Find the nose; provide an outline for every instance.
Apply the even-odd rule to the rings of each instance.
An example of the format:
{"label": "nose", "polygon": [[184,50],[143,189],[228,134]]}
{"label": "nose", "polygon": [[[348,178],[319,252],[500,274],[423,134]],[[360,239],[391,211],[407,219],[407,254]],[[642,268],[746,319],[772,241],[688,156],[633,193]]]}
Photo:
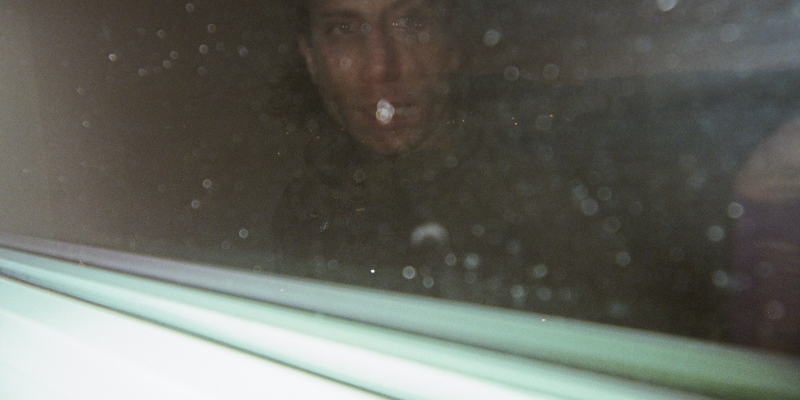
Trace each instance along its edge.
{"label": "nose", "polygon": [[396,41],[382,29],[376,29],[368,27],[361,27],[365,37],[366,44],[365,48],[366,54],[365,54],[367,73],[370,79],[375,82],[390,82],[399,79],[400,66],[398,62],[398,50]]}

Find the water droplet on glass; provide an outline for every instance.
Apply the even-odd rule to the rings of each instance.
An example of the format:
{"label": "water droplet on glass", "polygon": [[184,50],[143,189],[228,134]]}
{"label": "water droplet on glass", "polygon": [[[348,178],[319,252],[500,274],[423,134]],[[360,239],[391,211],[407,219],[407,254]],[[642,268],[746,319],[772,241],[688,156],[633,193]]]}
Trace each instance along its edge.
{"label": "water droplet on glass", "polygon": [[521,300],[525,298],[527,294],[527,292],[525,288],[521,285],[513,285],[510,291],[512,297],[517,300]]}
{"label": "water droplet on glass", "polygon": [[630,254],[626,251],[621,251],[616,254],[615,259],[616,264],[620,266],[627,266],[631,263],[631,258]]}
{"label": "water droplet on glass", "polygon": [[147,70],[145,68],[141,68],[138,70],[138,74],[143,77],[147,75]]}
{"label": "water droplet on glass", "polygon": [[391,104],[390,102],[382,98],[377,104],[376,117],[382,124],[386,124],[390,123],[392,119],[395,112],[395,108]]}
{"label": "water droplet on glass", "polygon": [[658,9],[663,12],[667,12],[671,10],[677,5],[678,1],[679,0],[658,0],[656,1]]}
{"label": "water droplet on glass", "polygon": [[82,127],[83,126],[88,128],[91,125],[89,121],[83,121],[82,123]]}
{"label": "water droplet on glass", "polygon": [[372,28],[371,27],[368,23],[365,23],[361,25],[360,29],[362,33],[366,35],[367,34],[371,31]]}
{"label": "water droplet on glass", "polygon": [[413,279],[416,275],[416,271],[414,267],[412,266],[407,266],[403,268],[402,273],[405,279]]}
{"label": "water droplet on glass", "polygon": [[206,44],[202,44],[201,46],[200,44],[198,51],[199,49],[200,54],[206,55],[208,53],[209,49],[209,48]]}
{"label": "water droplet on glass", "polygon": [[226,250],[230,249],[231,245],[231,243],[227,241],[223,241],[221,244],[221,248],[224,250]]}
{"label": "water droplet on glass", "polygon": [[363,182],[366,178],[366,176],[365,172],[361,170],[358,170],[354,172],[353,177],[356,182],[359,183]]}
{"label": "water droplet on glass", "polygon": [[158,30],[157,32],[157,36],[162,39],[164,39],[166,36],[166,32],[163,30]]}
{"label": "water droplet on glass", "polygon": [[474,236],[479,237],[483,236],[485,234],[485,230],[484,226],[480,224],[476,224],[471,228],[471,232]]}
{"label": "water droplet on glass", "polygon": [[541,300],[544,301],[549,301],[552,297],[552,289],[551,289],[547,287],[541,287],[536,290],[536,297]]}
{"label": "water droplet on glass", "polygon": [[239,55],[243,58],[247,57],[249,54],[249,52],[247,48],[243,45],[239,45],[237,49]]}
{"label": "water droplet on glass", "polygon": [[606,187],[602,187],[598,190],[597,195],[597,196],[600,200],[605,201],[607,201],[611,199],[612,195],[612,191],[610,188]]}
{"label": "water droplet on glass", "polygon": [[199,67],[197,70],[198,74],[202,76],[207,74],[207,69],[204,67]]}
{"label": "water droplet on glass", "polygon": [[508,66],[504,71],[504,78],[509,81],[514,81],[518,79],[520,75],[520,72],[518,68],[514,66]]}
{"label": "water droplet on glass", "polygon": [[728,273],[722,270],[716,270],[712,275],[712,281],[714,285],[720,288],[725,288],[729,286],[731,282],[730,277]]}
{"label": "water droplet on glass", "polygon": [[730,218],[735,219],[737,219],[743,216],[745,211],[744,207],[739,203],[735,202],[731,202],[727,208],[727,212]]}
{"label": "water droplet on glass", "polygon": [[174,51],[171,51],[170,54],[170,58],[174,60],[177,60],[179,56],[178,52]]}
{"label": "water droplet on glass", "polygon": [[785,316],[785,307],[779,302],[775,300],[770,300],[765,307],[765,315],[770,319],[775,320],[779,320]]}
{"label": "water droplet on glass", "polygon": [[591,216],[597,213],[599,209],[599,206],[597,201],[593,199],[589,198],[581,201],[581,210],[583,214],[587,216]]}
{"label": "water droplet on glass", "polygon": [[203,187],[207,189],[211,188],[213,184],[211,180],[209,179],[204,179],[202,183]]}
{"label": "water droplet on glass", "polygon": [[108,57],[110,61],[115,62],[113,61],[117,61],[118,57],[115,53],[110,53]]}
{"label": "water droplet on glass", "polygon": [[621,227],[621,223],[619,219],[615,217],[607,217],[604,221],[602,226],[604,231],[609,234],[613,234],[617,232]]}
{"label": "water droplet on glass", "polygon": [[494,46],[498,44],[501,38],[501,33],[493,29],[490,29],[485,32],[483,39],[484,44],[487,46]]}
{"label": "water droplet on glass", "polygon": [[532,278],[538,279],[541,279],[545,277],[548,273],[548,267],[544,264],[538,264],[528,270],[529,274]]}
{"label": "water droplet on glass", "polygon": [[201,204],[200,200],[199,200],[196,199],[191,202],[191,206],[193,209],[197,209],[199,208]]}
{"label": "water droplet on glass", "polygon": [[411,244],[415,246],[420,245],[427,240],[433,240],[434,242],[443,243],[448,240],[448,232],[441,224],[435,223],[426,223],[415,228],[411,235]]}
{"label": "water droplet on glass", "polygon": [[725,230],[721,227],[717,225],[713,225],[708,228],[707,232],[707,236],[710,241],[715,242],[720,242],[724,239],[725,235]]}
{"label": "water droplet on glass", "polygon": [[172,62],[168,60],[164,60],[162,64],[164,68],[166,68],[168,69],[172,67]]}
{"label": "water droplet on glass", "polygon": [[187,3],[185,6],[186,11],[189,12],[193,12],[195,10],[195,6],[191,3]]}
{"label": "water droplet on glass", "polygon": [[553,64],[548,64],[544,66],[543,71],[543,76],[548,80],[555,80],[558,76],[560,72],[559,68],[557,65]]}
{"label": "water droplet on glass", "polygon": [[245,239],[249,236],[249,231],[245,228],[243,228],[239,230],[238,234],[240,238]]}
{"label": "water droplet on glass", "polygon": [[432,277],[428,276],[423,279],[423,286],[427,289],[428,289],[432,288],[434,284],[434,280]]}
{"label": "water droplet on glass", "polygon": [[465,256],[463,263],[464,267],[470,270],[474,270],[480,266],[480,258],[478,254],[470,253]]}
{"label": "water droplet on glass", "polygon": [[445,256],[445,264],[448,266],[455,266],[457,263],[457,256],[455,255],[456,254],[450,253]]}
{"label": "water droplet on glass", "polygon": [[209,24],[207,27],[207,31],[210,33],[215,33],[217,30],[217,28],[215,24]]}

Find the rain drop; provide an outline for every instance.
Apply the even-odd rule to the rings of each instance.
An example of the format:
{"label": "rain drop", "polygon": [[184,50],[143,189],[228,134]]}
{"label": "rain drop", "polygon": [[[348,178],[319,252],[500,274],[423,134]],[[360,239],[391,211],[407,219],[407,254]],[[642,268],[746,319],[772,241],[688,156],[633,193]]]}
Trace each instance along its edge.
{"label": "rain drop", "polygon": [[483,41],[486,46],[490,46],[490,47],[494,46],[498,44],[501,38],[501,33],[495,30],[491,29],[487,31],[486,31],[483,38]]}

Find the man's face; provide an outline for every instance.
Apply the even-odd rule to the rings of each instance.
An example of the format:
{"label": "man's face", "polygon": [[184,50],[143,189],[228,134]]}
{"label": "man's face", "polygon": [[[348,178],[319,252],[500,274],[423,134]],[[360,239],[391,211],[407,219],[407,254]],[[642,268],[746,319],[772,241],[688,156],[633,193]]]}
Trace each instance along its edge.
{"label": "man's face", "polygon": [[300,37],[299,43],[314,81],[319,87],[326,109],[336,121],[346,128],[349,134],[371,152],[380,155],[391,155],[421,147],[433,141],[443,131],[448,88],[446,82],[447,76],[455,66],[455,58],[436,15],[437,11],[429,0],[309,0],[311,38]]}

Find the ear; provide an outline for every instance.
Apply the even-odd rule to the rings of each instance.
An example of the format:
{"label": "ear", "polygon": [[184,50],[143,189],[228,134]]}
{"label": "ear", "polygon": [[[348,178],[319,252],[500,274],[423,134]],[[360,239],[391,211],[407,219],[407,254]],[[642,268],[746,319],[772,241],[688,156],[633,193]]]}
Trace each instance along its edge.
{"label": "ear", "polygon": [[313,83],[317,84],[317,80],[316,75],[317,69],[316,64],[314,58],[313,50],[310,45],[306,36],[300,35],[298,38],[298,44],[299,48],[305,59],[307,68],[311,76]]}

